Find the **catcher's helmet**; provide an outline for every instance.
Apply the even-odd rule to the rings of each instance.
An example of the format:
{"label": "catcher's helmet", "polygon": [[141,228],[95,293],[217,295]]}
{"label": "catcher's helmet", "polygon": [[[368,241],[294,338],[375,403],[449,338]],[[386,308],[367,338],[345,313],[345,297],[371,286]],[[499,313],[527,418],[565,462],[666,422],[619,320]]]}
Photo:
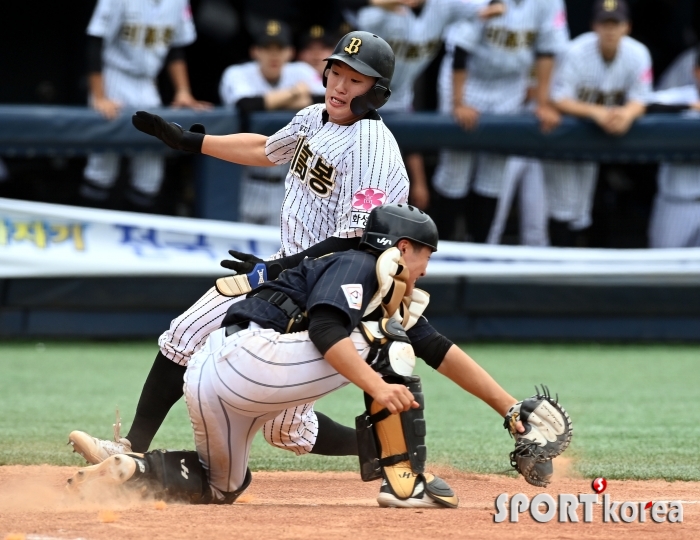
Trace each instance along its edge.
{"label": "catcher's helmet", "polygon": [[395,57],[390,45],[382,38],[369,32],[361,31],[354,31],[347,34],[338,42],[332,55],[325,59],[328,63],[324,71],[323,82],[324,88],[327,84],[327,71],[331,66],[333,61],[343,62],[361,74],[378,78],[375,83],[366,93],[356,97],[351,101],[350,106],[352,112],[357,115],[361,115],[371,110],[376,110],[385,104],[391,95],[390,84],[394,71]]}
{"label": "catcher's helmet", "polygon": [[382,206],[373,209],[368,218],[360,244],[361,249],[372,249],[378,251],[383,251],[393,246],[401,239],[407,239],[430,247],[432,251],[437,251],[438,237],[438,231],[434,222],[426,213],[408,204],[390,204]]}

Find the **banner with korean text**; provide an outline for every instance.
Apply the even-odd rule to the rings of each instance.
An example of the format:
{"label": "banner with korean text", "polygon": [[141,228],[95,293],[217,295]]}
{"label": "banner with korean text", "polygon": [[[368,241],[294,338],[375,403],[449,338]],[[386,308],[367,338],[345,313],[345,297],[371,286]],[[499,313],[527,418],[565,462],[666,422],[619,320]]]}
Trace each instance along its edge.
{"label": "banner with korean text", "polygon": [[[279,228],[228,222],[91,209],[0,198],[0,278],[18,277],[187,275],[194,276],[218,276],[230,274],[218,264],[233,249],[266,258],[277,252],[280,245]],[[521,246],[496,246],[441,241],[428,267],[428,276],[504,277],[508,279],[595,276],[667,276],[700,277],[700,248],[647,250],[537,248]]]}

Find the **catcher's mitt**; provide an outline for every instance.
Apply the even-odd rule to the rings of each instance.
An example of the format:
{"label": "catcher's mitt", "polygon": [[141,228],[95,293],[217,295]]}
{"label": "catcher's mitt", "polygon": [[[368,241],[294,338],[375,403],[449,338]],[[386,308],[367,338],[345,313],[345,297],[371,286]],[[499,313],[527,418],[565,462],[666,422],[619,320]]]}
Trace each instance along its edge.
{"label": "catcher's mitt", "polygon": [[[558,401],[558,396],[552,398],[547,387],[543,385],[541,391],[536,387],[536,395],[517,403],[511,407],[505,417],[504,426],[515,440],[515,449],[510,454],[511,466],[524,476],[526,481],[534,486],[546,487],[551,480],[553,470],[551,459],[561,454],[569,446],[572,435],[572,423],[568,414]],[[519,419],[526,431],[519,433],[516,429],[515,424]]]}

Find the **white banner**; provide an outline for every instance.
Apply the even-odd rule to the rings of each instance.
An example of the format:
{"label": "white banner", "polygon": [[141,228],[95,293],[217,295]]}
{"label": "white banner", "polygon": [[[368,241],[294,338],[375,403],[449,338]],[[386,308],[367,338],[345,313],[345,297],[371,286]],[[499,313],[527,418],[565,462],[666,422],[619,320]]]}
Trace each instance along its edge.
{"label": "white banner", "polygon": [[[219,264],[230,248],[267,258],[279,249],[279,228],[227,222],[110,211],[6,199],[0,198],[0,278],[15,277],[182,275],[217,276],[228,274]],[[495,246],[440,241],[439,251],[434,254],[428,269],[429,276],[517,277],[608,276],[700,276],[700,248],[657,250],[625,250],[538,248],[515,246]]]}

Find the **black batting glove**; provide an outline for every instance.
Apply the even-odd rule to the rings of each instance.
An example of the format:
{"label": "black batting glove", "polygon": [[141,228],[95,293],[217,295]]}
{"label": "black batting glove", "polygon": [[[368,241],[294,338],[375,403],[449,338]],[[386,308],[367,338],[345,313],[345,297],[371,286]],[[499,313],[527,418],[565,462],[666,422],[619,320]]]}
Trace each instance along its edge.
{"label": "black batting glove", "polygon": [[220,266],[234,271],[238,274],[250,274],[258,264],[265,264],[266,272],[267,279],[275,280],[284,269],[284,265],[280,264],[280,260],[265,261],[253,255],[240,252],[233,250],[229,250],[229,254],[236,260],[224,260],[220,262]]}
{"label": "black batting glove", "polygon": [[182,127],[175,123],[169,123],[159,116],[143,111],[138,111],[132,117],[132,123],[138,130],[150,135],[158,138],[171,148],[178,150],[197,153],[201,153],[205,130],[203,124],[194,124],[190,131],[183,130]]}

